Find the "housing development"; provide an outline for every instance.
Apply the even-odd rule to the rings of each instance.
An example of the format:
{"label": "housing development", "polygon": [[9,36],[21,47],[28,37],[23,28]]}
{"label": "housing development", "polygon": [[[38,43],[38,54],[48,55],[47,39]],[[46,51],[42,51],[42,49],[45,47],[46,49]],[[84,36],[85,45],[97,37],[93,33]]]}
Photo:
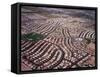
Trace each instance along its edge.
{"label": "housing development", "polygon": [[23,6],[21,9],[21,70],[23,71],[36,70],[55,69],[65,69],[69,68],[88,67],[94,67],[95,65],[95,12],[94,10],[90,10],[72,9],[57,8],[43,7],[39,7]]}

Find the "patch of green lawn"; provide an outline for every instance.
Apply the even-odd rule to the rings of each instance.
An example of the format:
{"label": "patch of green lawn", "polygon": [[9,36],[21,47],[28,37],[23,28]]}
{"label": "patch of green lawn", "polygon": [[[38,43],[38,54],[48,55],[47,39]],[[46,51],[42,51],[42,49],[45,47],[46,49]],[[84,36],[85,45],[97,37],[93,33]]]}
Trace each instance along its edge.
{"label": "patch of green lawn", "polygon": [[22,41],[23,40],[28,40],[37,41],[42,39],[46,36],[36,33],[32,32],[34,33],[24,34],[21,36]]}

